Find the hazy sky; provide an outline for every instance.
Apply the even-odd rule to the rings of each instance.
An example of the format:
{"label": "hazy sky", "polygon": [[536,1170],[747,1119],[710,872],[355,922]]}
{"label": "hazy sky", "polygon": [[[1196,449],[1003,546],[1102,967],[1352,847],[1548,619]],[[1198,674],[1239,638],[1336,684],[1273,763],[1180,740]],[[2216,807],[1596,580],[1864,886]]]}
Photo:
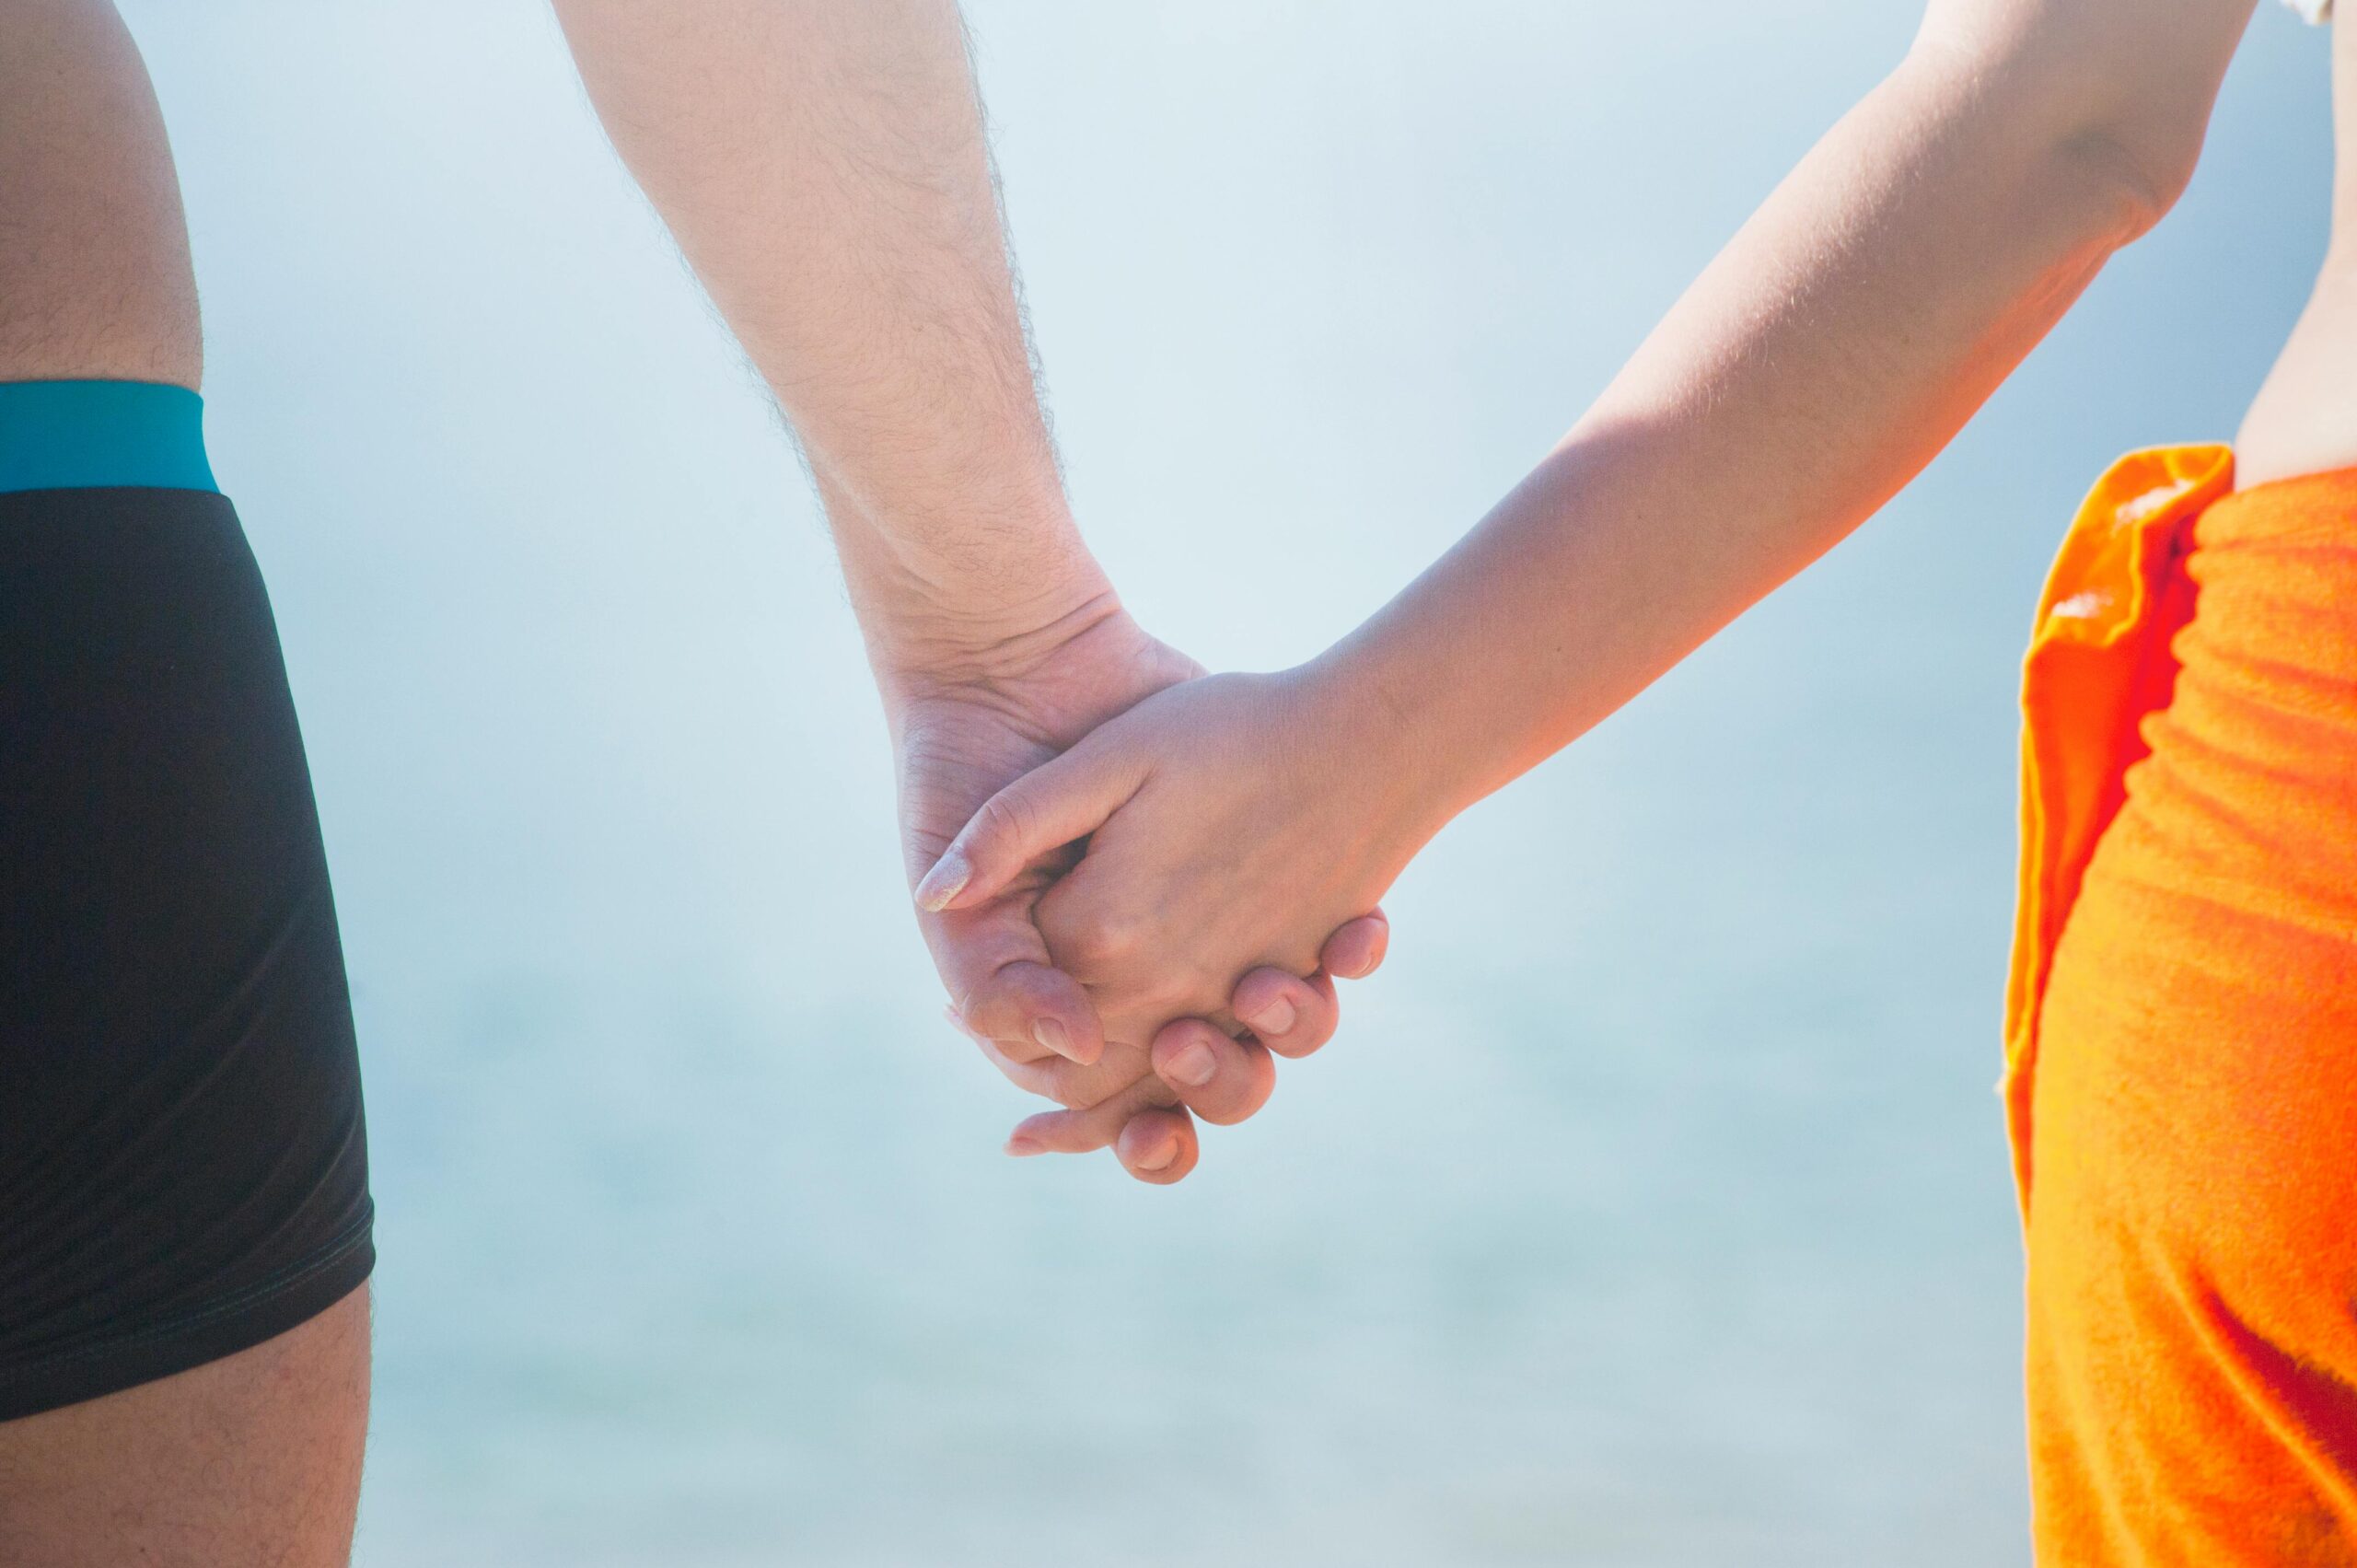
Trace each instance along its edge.
{"label": "hazy sky", "polygon": [[[1172,1193],[1129,1189],[1109,1163],[999,1162],[1016,1098],[946,1035],[898,876],[884,738],[827,544],[783,433],[602,140],[536,4],[132,3],[185,179],[206,315],[213,454],[272,582],[319,794],[362,1018],[383,1236],[380,1404],[361,1562],[981,1562],[1133,1538],[1136,1562],[1823,1561],[2019,1562],[2016,1256],[1992,1084],[2012,871],[2014,679],[2038,584],[2079,494],[2124,447],[2230,434],[2321,256],[2328,151],[2326,41],[2267,6],[2228,86],[2200,178],[2169,225],[2127,255],[1945,459],[1857,540],[1585,743],[1451,830],[1397,889],[1392,968],[1348,1000],[1345,1036]],[[1376,607],[1520,477],[1790,163],[1905,49],[1910,8],[1875,0],[1666,6],[981,2],[971,6],[1013,226],[1074,500],[1089,537],[1145,623],[1215,666],[1271,667],[1306,657]],[[1077,1499],[1039,1455],[1106,1458]]]}
{"label": "hazy sky", "polygon": [[[889,904],[881,749],[830,563],[785,443],[591,122],[541,7],[530,6],[131,6],[176,135],[205,299],[215,458],[271,570],[338,857],[365,972],[457,869],[479,873],[468,919],[500,920],[497,865],[534,903],[499,944],[545,940],[547,884],[573,889],[572,918],[597,919],[621,857],[692,902],[709,876],[741,879],[721,904],[822,868],[787,848],[816,816],[830,819],[825,900]],[[1017,243],[1076,503],[1094,543],[1146,621],[1216,666],[1292,663],[1351,626],[1480,514],[1559,432],[1790,161],[1904,49],[1908,8],[1842,0],[1761,7],[1705,0],[1676,10],[1570,5],[977,5],[972,11]],[[2169,226],[2124,259],[1954,452],[1838,566],[1679,678],[1683,701],[1875,626],[1971,654],[1932,703],[2002,702],[2036,581],[2078,490],[2120,447],[2230,432],[2320,252],[2328,157],[2325,42],[2269,7],[2229,87],[2200,180]],[[610,936],[624,949],[713,937],[669,920]],[[584,842],[627,820],[633,844]]]}

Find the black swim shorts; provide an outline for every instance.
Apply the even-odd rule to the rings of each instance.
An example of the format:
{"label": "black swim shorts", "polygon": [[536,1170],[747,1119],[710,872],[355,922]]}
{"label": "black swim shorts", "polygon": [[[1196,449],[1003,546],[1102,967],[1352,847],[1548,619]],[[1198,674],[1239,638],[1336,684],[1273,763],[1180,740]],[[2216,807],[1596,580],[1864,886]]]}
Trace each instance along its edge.
{"label": "black swim shorts", "polygon": [[267,598],[233,507],[220,495],[198,490],[123,488],[0,493],[0,1421],[70,1404],[192,1367],[261,1342],[318,1314],[362,1283],[374,1262],[361,1092],[348,991],[310,782]]}

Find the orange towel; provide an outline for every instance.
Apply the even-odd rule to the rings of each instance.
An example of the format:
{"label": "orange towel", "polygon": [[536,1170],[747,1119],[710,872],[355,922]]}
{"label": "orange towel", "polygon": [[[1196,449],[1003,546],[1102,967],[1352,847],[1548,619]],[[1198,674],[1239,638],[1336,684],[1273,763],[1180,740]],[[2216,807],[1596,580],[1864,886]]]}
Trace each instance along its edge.
{"label": "orange towel", "polygon": [[2115,465],[2078,515],[2045,595],[2026,670],[2022,894],[2008,1003],[2006,1101],[2028,1240],[2028,1409],[2038,1561],[2044,1566],[2357,1564],[2357,470],[2232,492],[2231,454],[2211,446],[2138,453]]}

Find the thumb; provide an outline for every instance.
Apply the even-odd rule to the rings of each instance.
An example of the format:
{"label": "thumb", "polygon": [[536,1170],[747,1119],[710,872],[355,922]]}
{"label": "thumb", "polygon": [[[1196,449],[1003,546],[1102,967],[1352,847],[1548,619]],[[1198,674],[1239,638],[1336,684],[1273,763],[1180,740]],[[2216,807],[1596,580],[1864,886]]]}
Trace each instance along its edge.
{"label": "thumb", "polygon": [[971,907],[992,899],[1038,858],[1095,831],[1134,794],[1143,778],[1143,767],[1113,748],[1090,748],[1086,742],[1007,784],[981,806],[917,886],[915,898],[922,908],[934,912]]}

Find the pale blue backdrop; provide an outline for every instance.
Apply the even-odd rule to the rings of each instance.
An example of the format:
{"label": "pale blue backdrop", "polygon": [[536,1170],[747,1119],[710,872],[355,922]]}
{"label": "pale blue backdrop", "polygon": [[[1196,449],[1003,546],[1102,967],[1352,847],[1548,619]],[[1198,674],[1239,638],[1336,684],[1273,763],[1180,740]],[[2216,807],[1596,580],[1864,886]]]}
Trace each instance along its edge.
{"label": "pale blue backdrop", "polygon": [[[944,1026],[899,879],[884,738],[826,542],[783,434],[594,126],[546,15],[528,2],[134,4],[185,177],[207,317],[214,456],[270,575],[318,780],[364,1035],[380,1231],[377,1402],[360,1564],[1956,1564],[2024,1562],[2017,1245],[1993,1083],[2012,868],[2014,672],[2039,575],[2080,491],[2119,447],[2230,434],[2320,254],[2328,161],[2326,44],[2270,7],[2230,82],[2200,180],[1928,477],[1834,558],[1577,749],[1453,828],[1397,889],[1392,965],[1349,996],[1346,1034],[1176,1191],[1136,1188],[1109,1160],[1010,1162],[994,1151],[1021,1104]],[[1910,7],[1880,0],[1607,4],[977,0],[972,17],[1058,427],[1088,534],[1146,623],[1217,666],[1282,666],[1349,628],[1476,517],[1555,437],[1753,203],[1907,44]]]}

